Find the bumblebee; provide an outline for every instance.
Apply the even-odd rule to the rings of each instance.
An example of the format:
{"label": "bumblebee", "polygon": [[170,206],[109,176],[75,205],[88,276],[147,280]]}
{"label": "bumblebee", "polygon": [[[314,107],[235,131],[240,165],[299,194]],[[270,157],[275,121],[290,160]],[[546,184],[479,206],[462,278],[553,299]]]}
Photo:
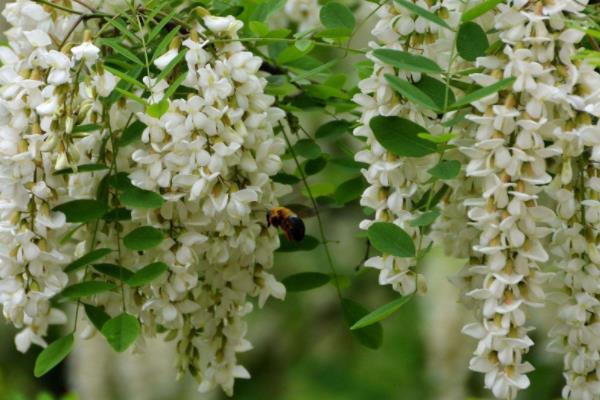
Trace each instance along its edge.
{"label": "bumblebee", "polygon": [[285,207],[275,207],[267,212],[267,225],[269,226],[280,227],[289,241],[294,241],[298,242],[303,240],[305,233],[305,225],[301,218],[291,210]]}

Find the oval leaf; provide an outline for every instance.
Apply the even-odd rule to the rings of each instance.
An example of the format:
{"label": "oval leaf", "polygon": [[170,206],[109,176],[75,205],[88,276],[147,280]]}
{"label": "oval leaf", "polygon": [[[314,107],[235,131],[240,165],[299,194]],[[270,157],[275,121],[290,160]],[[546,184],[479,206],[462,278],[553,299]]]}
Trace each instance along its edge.
{"label": "oval leaf", "polygon": [[85,303],[84,308],[87,316],[90,321],[99,332],[105,323],[110,320],[110,316],[104,311],[101,308],[86,304]]}
{"label": "oval leaf", "polygon": [[334,2],[330,2],[321,8],[320,13],[320,20],[324,27],[328,29],[338,29],[346,31],[350,34],[354,28],[356,22],[353,13],[345,6],[339,3]]}
{"label": "oval leaf", "polygon": [[393,223],[383,222],[376,222],[371,225],[368,230],[368,238],[374,248],[383,253],[399,257],[414,257],[416,253],[415,247],[412,238],[401,228]]}
{"label": "oval leaf", "polygon": [[[366,347],[372,349],[376,349],[381,346],[383,339],[383,329],[380,323],[375,323],[371,325],[360,329],[351,330],[352,334],[356,337],[359,342]],[[343,314],[348,326],[352,326],[363,317],[369,313],[368,310],[352,300],[343,298],[341,302]]]}
{"label": "oval leaf", "polygon": [[36,360],[34,370],[34,376],[38,378],[44,375],[57,366],[60,362],[66,358],[71,351],[74,343],[74,336],[71,334],[61,338],[52,343],[39,354]]}
{"label": "oval leaf", "polygon": [[356,200],[360,198],[363,192],[367,185],[362,176],[360,176],[344,182],[335,190],[334,197],[337,203],[342,205]]}
{"label": "oval leaf", "polygon": [[461,98],[456,101],[449,109],[458,109],[470,104],[476,101],[491,95],[512,85],[516,78],[513,77],[501,80],[493,84],[476,90],[467,94]]}
{"label": "oval leaf", "polygon": [[366,315],[352,325],[350,329],[353,330],[360,329],[369,326],[382,320],[387,318],[397,311],[405,304],[412,299],[412,295],[409,296],[401,297],[390,302],[378,308],[372,312]]}
{"label": "oval leaf", "polygon": [[135,342],[140,332],[140,325],[138,320],[134,316],[124,313],[106,322],[103,326],[101,332],[106,338],[111,347],[118,352],[123,352]]}
{"label": "oval leaf", "polygon": [[487,0],[467,10],[462,14],[461,19],[462,22],[467,22],[472,20],[486,13],[494,8],[499,4],[503,2],[503,0]]}
{"label": "oval leaf", "polygon": [[133,186],[126,189],[120,194],[119,199],[124,206],[131,208],[149,209],[161,207],[165,202],[164,198],[159,194],[151,191],[138,188]]}
{"label": "oval leaf", "polygon": [[439,217],[440,213],[439,209],[434,209],[432,210],[424,213],[420,215],[416,218],[412,220],[411,219],[410,225],[414,227],[423,226],[428,226],[432,224]]}
{"label": "oval leaf", "polygon": [[395,2],[404,7],[415,14],[436,24],[445,28],[452,30],[452,29],[445,21],[435,14],[409,1],[403,0],[395,0]]}
{"label": "oval leaf", "polygon": [[142,286],[153,281],[159,277],[170,268],[165,263],[159,262],[155,262],[144,267],[133,274],[126,282],[129,286],[133,287],[137,287]]}
{"label": "oval leaf", "polygon": [[315,141],[308,139],[302,139],[297,142],[293,147],[295,152],[299,155],[305,158],[310,159],[314,159],[320,156],[322,152],[320,147]]}
{"label": "oval leaf", "polygon": [[435,101],[413,84],[405,80],[386,73],[385,78],[389,84],[396,92],[400,94],[408,100],[429,109],[439,112],[441,111]]}
{"label": "oval leaf", "polygon": [[461,165],[459,161],[455,160],[442,160],[436,165],[432,168],[428,170],[429,174],[437,178],[444,180],[448,180],[452,179],[456,177],[460,171]]}
{"label": "oval leaf", "polygon": [[67,222],[72,223],[82,223],[101,218],[108,210],[107,206],[103,203],[97,200],[89,199],[80,199],[61,204],[55,207],[53,211],[58,211],[65,214]]}
{"label": "oval leaf", "polygon": [[425,57],[398,50],[388,49],[377,49],[373,51],[373,55],[381,61],[385,63],[405,71],[420,72],[432,74],[438,74],[443,72],[442,68],[435,62]]}
{"label": "oval leaf", "polygon": [[457,50],[460,56],[466,60],[471,61],[475,61],[479,57],[485,56],[486,51],[490,45],[485,31],[477,24],[473,22],[465,22],[460,27],[457,36]]}
{"label": "oval leaf", "polygon": [[100,281],[87,281],[76,284],[70,286],[64,289],[61,293],[62,296],[69,299],[78,299],[84,297],[92,296],[101,293],[112,290],[116,287],[114,284],[108,282]]}
{"label": "oval leaf", "polygon": [[352,125],[349,121],[343,120],[335,120],[326,123],[320,126],[315,133],[315,137],[318,139],[325,138],[329,138],[338,139],[351,130]]}
{"label": "oval leaf", "polygon": [[101,248],[92,251],[72,262],[65,267],[64,272],[69,273],[80,269],[105,257],[106,255],[110,254],[113,250],[106,248]]}
{"label": "oval leaf", "polygon": [[422,157],[437,152],[437,148],[436,144],[422,138],[417,134],[428,132],[424,128],[406,119],[394,116],[390,117],[380,116],[376,116],[371,119],[369,124],[376,138],[382,146],[396,155],[400,156],[415,157]]}
{"label": "oval leaf", "polygon": [[132,250],[141,251],[156,247],[163,241],[164,237],[163,233],[159,230],[150,226],[145,226],[136,229],[127,234],[123,239],[123,242],[126,247]]}
{"label": "oval leaf", "polygon": [[291,292],[305,291],[317,288],[327,284],[332,279],[329,275],[317,272],[303,272],[286,277],[282,281],[288,291]]}
{"label": "oval leaf", "polygon": [[116,264],[106,263],[96,264],[92,267],[97,271],[103,274],[116,279],[124,281],[130,278],[134,274],[129,270]]}

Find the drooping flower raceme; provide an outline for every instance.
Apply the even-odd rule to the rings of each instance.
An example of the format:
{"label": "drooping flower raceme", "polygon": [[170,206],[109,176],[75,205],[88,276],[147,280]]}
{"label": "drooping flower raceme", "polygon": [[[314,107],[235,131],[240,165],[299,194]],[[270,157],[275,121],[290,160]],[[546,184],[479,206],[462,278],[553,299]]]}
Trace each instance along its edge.
{"label": "drooping flower raceme", "polygon": [[[261,308],[269,297],[284,298],[286,288],[269,273],[279,240],[275,230],[266,226],[266,213],[289,188],[270,180],[280,169],[286,142],[274,134],[273,127],[285,114],[273,106],[274,98],[263,93],[267,81],[259,70],[263,62],[235,39],[242,23],[232,17],[206,16],[185,34],[173,38],[171,46],[152,60],[158,73],[142,77],[129,92],[120,84],[114,64],[104,64],[102,47],[95,40],[105,30],[91,23],[84,29],[78,16],[23,0],[8,4],[3,14],[12,26],[6,34],[11,46],[0,48],[0,110],[2,142],[0,146],[0,236],[0,301],[5,317],[21,329],[16,339],[18,349],[25,352],[33,342],[44,347],[48,324],[66,322],[66,316],[49,301],[70,284],[81,286],[99,280],[114,282],[101,292],[86,295],[84,301],[90,324],[82,333],[86,337],[101,327],[93,315],[139,321],[143,335],[137,346],[143,348],[143,337],[164,333],[177,342],[179,372],[189,372],[200,381],[201,392],[218,387],[232,395],[234,378],[247,378],[250,374],[237,362],[236,353],[250,349],[244,316],[253,310],[249,298],[256,297]],[[91,267],[70,262],[100,250],[105,262]],[[157,275],[150,281],[126,281],[141,271]],[[179,76],[168,73],[173,61],[182,60]],[[144,241],[135,242],[136,234]]]}
{"label": "drooping flower raceme", "polygon": [[[277,198],[286,192],[286,187],[272,182],[269,177],[279,172],[285,142],[273,134],[273,124],[283,117],[283,112],[272,107],[274,99],[262,93],[267,81],[258,72],[262,61],[237,42],[211,44],[211,38],[234,39],[242,24],[233,17],[207,17],[203,19],[208,31],[199,24],[180,48],[167,51],[177,54],[184,51],[188,70],[183,85],[193,90],[187,98],[171,101],[167,112],[158,118],[141,112],[138,117],[148,126],[142,134],[142,143],[130,154],[134,165],[129,175],[132,184],[140,188],[162,193],[167,202],[156,212],[150,214],[134,212],[133,221],[139,220],[144,224],[149,218],[154,225],[175,232],[154,256],[171,267],[164,282],[155,282],[140,293],[146,299],[142,307],[143,320],[178,332],[179,367],[182,371],[189,370],[202,382],[199,389],[206,392],[219,384],[227,393],[232,393],[234,378],[247,378],[250,374],[236,362],[236,353],[251,349],[244,337],[248,328],[242,317],[253,309],[247,298],[257,296],[261,307],[270,295],[282,299],[286,289],[267,271],[273,264],[273,252],[279,244],[276,232],[265,227],[266,211],[277,203]],[[155,102],[161,102],[167,85],[148,78],[147,82],[155,88]],[[159,56],[155,63],[159,69],[165,65]]]}
{"label": "drooping flower raceme", "polygon": [[[354,96],[354,101],[359,105],[362,112],[359,126],[353,134],[367,139],[368,147],[357,153],[356,160],[370,165],[363,173],[369,185],[362,195],[361,205],[374,210],[374,216],[360,223],[361,229],[367,229],[375,222],[394,222],[413,238],[414,243],[421,243],[421,250],[430,244],[429,236],[423,235],[411,222],[422,214],[418,201],[425,196],[429,188],[426,183],[431,177],[427,171],[439,162],[439,154],[433,154],[423,157],[399,157],[381,145],[376,138],[370,125],[378,117],[392,118],[400,117],[420,125],[434,135],[444,132],[435,112],[401,99],[388,82],[386,75],[395,75],[403,79],[411,79],[417,82],[422,78],[420,73],[396,72],[392,66],[381,61],[374,52],[368,56],[374,65],[372,75],[359,83],[360,93]],[[429,57],[446,68],[450,61],[450,53],[453,42],[453,32],[445,30],[425,19],[411,13],[396,3],[382,5],[377,12],[379,19],[372,32],[378,42],[369,44],[375,51],[388,49],[419,53]],[[365,265],[379,270],[379,284],[390,285],[403,295],[425,290],[425,278],[415,271],[416,257],[400,257],[385,254],[367,259]],[[446,17],[450,22],[460,17],[456,10],[448,9],[444,1],[431,6],[430,11]],[[425,2],[419,2],[420,7],[430,8]],[[395,124],[400,120],[388,120]]]}
{"label": "drooping flower raceme", "polygon": [[[531,329],[527,322],[525,307],[543,306],[545,297],[542,285],[549,277],[539,268],[550,259],[543,243],[551,232],[555,231],[556,248],[561,268],[578,268],[572,259],[582,252],[585,241],[579,234],[582,230],[581,223],[573,222],[578,209],[572,190],[578,179],[573,173],[572,164],[582,151],[580,132],[589,129],[589,118],[582,118],[580,114],[590,101],[587,84],[598,79],[592,68],[571,61],[582,33],[567,27],[566,18],[582,10],[583,5],[573,2],[557,2],[556,6],[544,6],[540,3],[514,3],[499,4],[493,21],[503,48],[497,55],[478,58],[477,65],[485,68],[485,72],[470,75],[473,80],[483,86],[508,78],[515,79],[509,89],[474,103],[477,112],[467,117],[476,125],[475,146],[462,150],[470,159],[466,172],[483,183],[481,198],[469,200],[469,216],[480,232],[468,269],[472,279],[482,285],[467,293],[475,302],[479,301],[481,322],[465,326],[464,332],[478,339],[479,343],[470,365],[473,370],[485,373],[485,384],[499,399],[514,399],[518,391],[529,386],[527,374],[533,367],[523,359],[533,343],[527,332]],[[543,188],[556,200],[556,213],[540,204]],[[551,166],[555,159],[561,160],[551,186]],[[565,398],[587,398],[576,395],[571,397],[565,392]],[[556,230],[557,217],[561,222]]]}

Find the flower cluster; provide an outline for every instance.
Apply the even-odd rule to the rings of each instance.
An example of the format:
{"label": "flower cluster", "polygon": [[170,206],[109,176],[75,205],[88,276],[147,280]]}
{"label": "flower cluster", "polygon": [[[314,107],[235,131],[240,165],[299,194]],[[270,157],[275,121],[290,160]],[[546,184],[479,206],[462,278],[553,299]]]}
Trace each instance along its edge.
{"label": "flower cluster", "polygon": [[[270,296],[283,299],[286,288],[269,273],[279,240],[275,230],[266,226],[266,213],[289,188],[270,180],[281,168],[285,142],[274,134],[273,127],[285,114],[273,106],[274,98],[263,93],[267,81],[259,70],[263,62],[235,39],[242,23],[233,17],[204,16],[152,61],[157,74],[146,74],[127,96],[114,101],[119,78],[103,63],[101,42],[96,41],[107,26],[91,21],[84,30],[77,15],[25,0],[8,4],[3,14],[12,27],[6,32],[10,47],[0,47],[0,110],[2,142],[0,146],[0,303],[7,319],[23,330],[16,336],[18,350],[26,351],[32,342],[44,347],[48,324],[66,322],[66,315],[49,302],[69,284],[108,280],[121,288],[87,296],[82,301],[111,317],[127,312],[139,320],[144,338],[166,333],[167,338],[177,340],[179,371],[190,372],[199,380],[202,392],[219,386],[231,396],[235,378],[250,377],[235,355],[252,347],[245,338],[247,327],[244,316],[252,311],[251,297],[257,297],[260,308]],[[137,249],[121,242],[124,236],[143,226],[164,237],[158,246]],[[100,199],[114,209],[95,221],[80,220],[67,205],[86,200],[98,207]],[[108,249],[105,264],[70,272],[66,265],[95,249]],[[123,285],[125,278],[150,265],[167,269],[160,277],[142,285]],[[185,76],[175,86],[168,73],[156,78],[180,55]],[[93,317],[83,335],[95,333]],[[125,138],[127,132],[139,129],[140,137]],[[184,96],[168,92],[182,85]],[[119,7],[118,3],[102,5],[108,10]]]}
{"label": "flower cluster", "polygon": [[[368,147],[357,153],[355,159],[370,165],[363,173],[369,185],[362,195],[361,204],[375,211],[373,218],[362,221],[360,225],[361,229],[368,229],[374,221],[393,222],[405,230],[424,250],[429,244],[429,236],[421,234],[419,229],[411,225],[411,221],[421,215],[416,204],[427,193],[428,170],[437,164],[440,155],[435,154],[419,158],[399,158],[380,144],[375,137],[369,125],[371,119],[377,116],[396,116],[405,118],[427,128],[433,135],[443,133],[443,128],[437,119],[436,113],[400,98],[386,80],[385,74],[397,74],[401,77],[406,77],[406,71],[395,72],[394,68],[380,60],[371,53],[368,57],[374,62],[372,75],[359,83],[360,92],[353,97],[361,110],[360,126],[354,130],[354,136],[367,138]],[[373,49],[411,50],[430,57],[441,65],[448,66],[453,38],[452,32],[444,30],[422,17],[413,15],[398,4],[384,4],[377,12],[379,19],[372,32],[378,42],[369,43]],[[417,291],[423,292],[426,287],[424,277],[415,271],[417,257],[402,258],[384,254],[367,259],[364,265],[380,270],[379,284],[390,285],[401,294],[407,295]],[[445,2],[438,2],[429,9],[455,22],[460,15],[453,10],[448,9]],[[420,79],[420,73],[410,73],[410,77],[416,81]],[[429,8],[426,2],[418,2],[421,7]]]}
{"label": "flower cluster", "polygon": [[[550,261],[561,269],[553,280],[561,292],[560,321],[553,331],[555,349],[565,354],[565,374],[567,381],[563,396],[570,399],[592,399],[598,396],[598,305],[596,220],[598,209],[595,159],[599,133],[590,115],[597,116],[599,76],[592,67],[575,57],[584,33],[569,27],[567,20],[579,16],[586,4],[560,0],[548,5],[538,2],[508,2],[499,4],[493,12],[480,18],[480,22],[500,50],[478,58],[473,64],[459,58],[460,68],[447,56],[455,46],[452,32],[399,6],[383,6],[378,12],[380,19],[373,32],[380,45],[427,57],[450,71],[475,67],[467,78],[482,88],[512,78],[509,89],[484,96],[473,103],[464,123],[456,126],[459,137],[451,141],[463,155],[446,154],[445,158],[466,160],[464,169],[450,185],[450,192],[442,202],[442,216],[434,227],[433,238],[445,245],[448,254],[468,258],[468,263],[454,280],[461,289],[463,300],[474,308],[479,321],[464,327],[464,333],[480,341],[469,368],[485,374],[485,385],[499,399],[514,399],[518,391],[529,386],[527,374],[534,368],[523,358],[534,343],[528,335],[527,307],[542,307],[547,299],[543,287],[553,276],[541,270]],[[375,209],[375,221],[393,221],[413,237],[415,243],[428,243],[410,223],[420,213],[410,208],[424,195],[430,176],[425,172],[439,161],[435,156],[398,158],[378,143],[368,126],[374,116],[407,116],[436,135],[445,121],[411,103],[399,101],[383,74],[395,74],[419,85],[420,74],[398,71],[372,55],[374,74],[360,83],[361,92],[354,100],[362,107],[361,126],[355,130],[355,135],[367,137],[368,148],[357,154],[357,160],[370,164],[364,175],[371,186],[364,192],[361,204]],[[380,284],[394,283],[394,288],[404,295],[416,290],[401,280],[402,273],[410,274],[416,260],[383,256],[369,259],[365,265],[381,269]],[[414,3],[447,19],[452,27],[463,10],[454,10],[452,2],[442,2],[430,7],[424,3]],[[373,221],[367,220],[360,226],[366,230]]]}
{"label": "flower cluster", "polygon": [[[192,371],[202,383],[199,390],[208,391],[219,384],[227,393],[232,393],[234,377],[245,378],[250,375],[236,360],[236,353],[251,348],[244,338],[247,328],[243,318],[252,308],[247,296],[258,297],[260,307],[270,295],[282,299],[286,290],[267,270],[273,265],[273,253],[279,243],[276,233],[265,226],[266,210],[276,205],[278,197],[286,193],[287,188],[269,179],[281,169],[280,155],[285,151],[285,141],[273,135],[273,125],[284,116],[282,111],[272,107],[274,99],[262,93],[267,80],[258,73],[262,60],[249,52],[238,42],[210,44],[210,38],[234,39],[242,24],[232,17],[216,17],[206,16],[204,26],[198,25],[179,48],[173,48],[153,62],[161,70],[183,50],[188,70],[183,85],[194,90],[186,98],[171,101],[167,112],[159,118],[140,112],[138,118],[148,126],[142,133],[142,144],[131,153],[133,164],[129,176],[133,185],[143,189],[161,192],[167,201],[158,211],[134,213],[133,219],[177,232],[153,255],[170,266],[167,279],[149,285],[141,295],[145,298],[142,321],[180,332],[179,348],[179,369]],[[144,79],[153,87],[153,102],[161,102],[168,84],[148,78]]]}

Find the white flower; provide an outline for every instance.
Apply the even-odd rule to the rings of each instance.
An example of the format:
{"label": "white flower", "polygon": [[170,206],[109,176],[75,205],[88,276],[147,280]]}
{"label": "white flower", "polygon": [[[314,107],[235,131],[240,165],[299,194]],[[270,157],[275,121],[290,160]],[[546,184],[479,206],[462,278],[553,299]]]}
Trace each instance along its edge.
{"label": "white flower", "polygon": [[76,60],[85,60],[86,64],[90,65],[94,63],[98,60],[100,49],[91,42],[84,42],[79,45],[72,48],[71,50]]}

